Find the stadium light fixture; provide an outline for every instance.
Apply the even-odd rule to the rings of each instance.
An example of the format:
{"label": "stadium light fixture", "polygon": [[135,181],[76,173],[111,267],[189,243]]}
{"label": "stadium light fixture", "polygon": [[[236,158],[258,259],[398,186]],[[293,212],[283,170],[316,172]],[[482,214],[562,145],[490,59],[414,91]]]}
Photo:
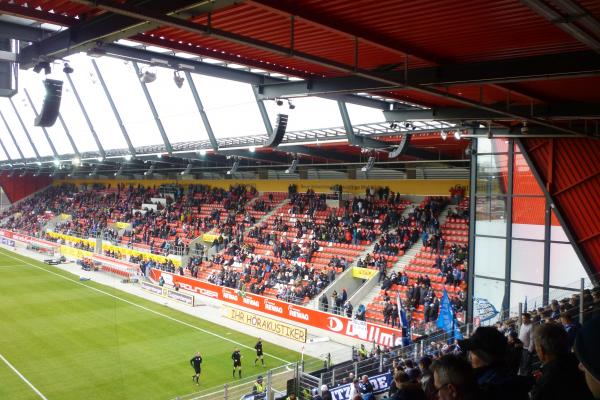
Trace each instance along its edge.
{"label": "stadium light fixture", "polygon": [[40,161],[36,161],[36,165],[41,166],[42,164],[42,162]]}
{"label": "stadium light fixture", "polygon": [[236,159],[233,164],[231,169],[228,172],[227,170],[227,175],[231,175],[235,173],[239,167],[239,159]]}
{"label": "stadium light fixture", "polygon": [[180,71],[174,71],[174,75],[173,79],[175,83],[178,88],[182,88],[185,78],[180,75],[179,72]]}
{"label": "stadium light fixture", "polygon": [[26,177],[25,176],[27,173],[26,169],[25,171],[24,169],[19,175],[20,178]]}
{"label": "stadium light fixture", "polygon": [[93,170],[93,171],[89,173],[89,176],[92,177],[98,175],[99,167],[99,165],[96,165]]}
{"label": "stadium light fixture", "polygon": [[199,150],[199,155],[202,156],[206,156],[207,152],[207,150],[206,149],[203,149]]}
{"label": "stadium light fixture", "polygon": [[443,130],[440,132],[440,136],[442,140],[446,140],[448,136],[448,132]]}
{"label": "stadium light fixture", "polygon": [[54,165],[58,167],[59,165],[60,167],[60,160],[58,159],[54,159],[53,162]]}
{"label": "stadium light fixture", "polygon": [[71,161],[72,165],[76,166],[80,165],[81,161],[79,157],[74,157]]}
{"label": "stadium light fixture", "polygon": [[15,174],[15,170],[13,169],[7,176],[8,178],[12,178]]}
{"label": "stadium light fixture", "polygon": [[67,62],[64,63],[63,72],[66,74],[70,74],[74,72],[74,69],[70,66],[71,65]]}
{"label": "stadium light fixture", "polygon": [[457,129],[454,133],[454,137],[456,140],[460,140],[462,136],[461,131]]}
{"label": "stadium light fixture", "polygon": [[150,168],[146,171],[144,173],[145,176],[153,176],[155,168],[155,163],[152,162]]}
{"label": "stadium light fixture", "polygon": [[370,156],[368,160],[366,165],[360,170],[363,172],[367,172],[373,168],[375,162],[375,158],[374,156]]}
{"label": "stadium light fixture", "polygon": [[98,156],[97,159],[98,162],[102,162],[104,161],[104,157],[102,156]]}
{"label": "stadium light fixture", "polygon": [[184,171],[181,171],[180,175],[188,175],[190,174],[193,167],[193,165],[192,163],[188,163]]}
{"label": "stadium light fixture", "polygon": [[140,79],[143,83],[147,84],[155,81],[157,77],[155,72],[154,72],[147,70],[142,72],[141,72],[139,76]]}
{"label": "stadium light fixture", "polygon": [[122,175],[124,168],[124,164],[121,164],[119,167],[119,169],[114,174],[115,177],[118,177]]}
{"label": "stadium light fixture", "polygon": [[294,110],[296,106],[294,105],[290,99],[287,99],[289,109],[292,110]]}
{"label": "stadium light fixture", "polygon": [[256,149],[256,147],[255,146],[251,146],[248,148],[250,153],[255,153]]}
{"label": "stadium light fixture", "polygon": [[276,99],[276,103],[278,106],[282,106],[283,104],[283,100],[279,99]]}
{"label": "stadium light fixture", "polygon": [[132,155],[130,154],[128,154],[124,156],[124,159],[127,161],[131,161],[132,159]]}
{"label": "stadium light fixture", "polygon": [[286,175],[287,174],[291,174],[295,173],[296,170],[298,165],[298,159],[296,158],[294,158],[289,168],[285,170]]}

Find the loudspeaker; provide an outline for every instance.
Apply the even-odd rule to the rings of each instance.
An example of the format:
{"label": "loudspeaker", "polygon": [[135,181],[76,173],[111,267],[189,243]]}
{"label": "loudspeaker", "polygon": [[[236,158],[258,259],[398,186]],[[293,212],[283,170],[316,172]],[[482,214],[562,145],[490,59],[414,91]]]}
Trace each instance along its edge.
{"label": "loudspeaker", "polygon": [[264,147],[277,147],[282,141],[286,131],[288,119],[288,115],[284,114],[278,114],[275,128],[272,135],[268,139]]}
{"label": "loudspeaker", "polygon": [[411,137],[411,134],[406,133],[402,138],[402,139],[399,145],[392,151],[388,154],[388,158],[395,158],[401,155],[405,152],[408,147],[409,142]]}
{"label": "loudspeaker", "polygon": [[62,94],[63,81],[51,79],[46,79],[44,83],[46,90],[46,96],[45,96],[41,111],[35,120],[35,126],[48,127],[53,125],[58,117]]}

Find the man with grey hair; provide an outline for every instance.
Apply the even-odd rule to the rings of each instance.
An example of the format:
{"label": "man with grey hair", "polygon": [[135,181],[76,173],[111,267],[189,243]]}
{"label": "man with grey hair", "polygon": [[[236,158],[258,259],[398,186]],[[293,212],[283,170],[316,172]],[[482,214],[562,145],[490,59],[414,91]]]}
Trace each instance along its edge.
{"label": "man with grey hair", "polygon": [[453,355],[445,355],[433,363],[432,367],[434,380],[435,392],[440,400],[471,400],[480,399],[480,394],[477,384],[474,372],[469,363],[460,357]]}
{"label": "man with grey hair", "polygon": [[593,400],[592,394],[586,385],[584,374],[578,368],[578,359],[570,352],[568,336],[565,330],[561,325],[554,323],[546,323],[536,327],[533,332],[533,338],[537,355],[542,363],[542,374],[532,391],[531,400],[563,400],[569,398],[581,400]]}

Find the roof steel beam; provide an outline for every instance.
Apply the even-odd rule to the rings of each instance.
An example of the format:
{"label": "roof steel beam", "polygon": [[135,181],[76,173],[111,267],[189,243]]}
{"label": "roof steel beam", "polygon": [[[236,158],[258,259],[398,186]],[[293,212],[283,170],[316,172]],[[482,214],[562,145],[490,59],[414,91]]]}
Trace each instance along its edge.
{"label": "roof steel beam", "polygon": [[[492,84],[590,76],[600,76],[600,56],[591,50],[567,53],[517,58],[513,59],[457,64],[446,64],[435,67],[410,70],[406,73],[396,71],[380,73],[382,76],[412,85],[423,85],[427,86],[438,85],[444,86],[478,84]],[[315,78],[303,81],[288,82],[271,84],[266,83],[259,86],[259,94],[266,98],[272,98],[357,92],[368,92],[386,91],[398,88],[404,88],[405,85],[387,85],[377,80],[352,75],[348,76],[327,78]]]}
{"label": "roof steel beam", "polygon": [[345,162],[356,162],[357,158],[356,157],[346,153],[342,153],[331,151],[326,148],[322,148],[300,145],[291,145],[293,146],[278,147],[276,151],[283,151],[317,157],[320,158]]}
{"label": "roof steel beam", "polygon": [[61,124],[70,143],[76,155],[76,156],[80,158],[80,153],[77,146],[73,139],[71,134],[61,114],[59,112],[58,117],[58,118]]}
{"label": "roof steel beam", "polygon": [[11,128],[10,127],[2,112],[0,110],[0,116],[3,121],[6,128],[12,141],[16,148],[20,156],[21,161],[22,160],[26,160],[15,138]]}
{"label": "roof steel beam", "polygon": [[40,155],[31,137],[27,128],[22,119],[20,114],[17,109],[13,101],[12,97],[8,99],[19,121],[22,128],[25,133],[28,140],[33,150],[36,157],[36,160],[40,161]]}
{"label": "roof steel beam", "polygon": [[233,156],[260,161],[264,161],[281,164],[285,164],[289,163],[289,160],[275,152],[262,152],[256,151],[252,152],[248,150],[234,150],[220,149],[218,154],[228,156],[228,155]]}
{"label": "roof steel beam", "polygon": [[89,129],[94,139],[99,152],[103,158],[107,155],[100,141],[96,131],[91,121],[83,103],[80,97],[77,89],[70,75],[71,74],[65,74],[75,97],[85,119]]}
{"label": "roof steel beam", "polygon": [[[79,23],[66,30],[55,33],[51,36],[22,49],[19,55],[20,67],[26,69],[32,67],[38,60],[50,57],[60,58],[70,54],[86,50],[96,45],[96,42],[104,40],[113,41],[155,28],[157,24],[151,24],[132,17],[109,13],[104,13],[96,17]],[[166,1],[152,0],[135,0],[133,4],[146,7],[152,7],[155,11],[172,15],[195,7],[199,4],[174,0]]]}
{"label": "roof steel beam", "polygon": [[[425,110],[399,110],[383,111],[384,115],[387,121],[413,121],[444,120],[503,120],[512,119],[496,112],[467,108],[443,107],[436,107],[436,108]],[[540,104],[528,106],[514,105],[509,110],[539,118],[558,120],[563,119],[581,119],[600,118],[600,103],[552,103],[550,104]]]}
{"label": "roof steel beam", "polygon": [[263,100],[259,97],[257,87],[253,85],[253,91],[256,101],[265,129],[266,132],[269,137],[273,134],[273,127],[270,121],[266,107]]}
{"label": "roof steel beam", "polygon": [[[161,121],[156,108],[149,92],[146,84],[143,80],[139,79],[139,81],[151,111],[159,131],[165,145],[166,150],[170,155],[172,152],[172,147],[163,125]],[[140,70],[137,62],[132,62],[137,76],[140,76]]]}
{"label": "roof steel beam", "polygon": [[218,143],[216,139],[211,125],[208,117],[203,106],[203,104],[199,95],[195,84],[189,71],[185,71],[185,75],[192,93],[194,100],[206,131],[213,150],[218,151]]}
{"label": "roof steel beam", "polygon": [[121,118],[117,108],[110,93],[104,80],[101,72],[95,60],[91,60],[99,81],[109,103],[111,108],[120,128],[122,134],[126,142],[130,152],[130,154],[135,155],[135,149],[131,141],[126,128]]}
{"label": "roof steel beam", "polygon": [[600,54],[600,40],[599,40],[584,30],[574,23],[571,18],[566,18],[552,8],[541,0],[522,0],[520,1],[532,10],[546,19],[550,22],[566,32],[577,40],[591,48]]}
{"label": "roof steel beam", "polygon": [[[199,35],[213,37],[217,39],[240,44],[254,48],[303,60],[317,65],[321,65],[331,69],[373,79],[389,85],[402,85],[406,83],[396,78],[391,79],[377,72],[364,70],[319,56],[297,51],[292,52],[289,48],[268,42],[215,28],[211,26],[185,21],[148,10],[126,4],[121,4],[106,0],[75,0],[79,3],[90,4],[102,9],[124,15],[161,24]],[[571,129],[555,125],[547,121],[534,118],[491,106],[462,96],[449,93],[445,90],[411,84],[407,84],[406,88],[422,93],[452,101],[457,103],[489,111],[497,112],[503,115],[511,117],[517,120],[524,120],[539,125],[548,127],[558,131],[577,135],[582,133]]]}
{"label": "roof steel beam", "polygon": [[358,146],[362,148],[388,148],[392,146],[385,142],[363,136],[355,135],[354,128],[351,123],[348,111],[346,105],[343,101],[339,100],[337,102],[340,113],[344,126],[345,132],[348,138],[348,142],[352,145]]}

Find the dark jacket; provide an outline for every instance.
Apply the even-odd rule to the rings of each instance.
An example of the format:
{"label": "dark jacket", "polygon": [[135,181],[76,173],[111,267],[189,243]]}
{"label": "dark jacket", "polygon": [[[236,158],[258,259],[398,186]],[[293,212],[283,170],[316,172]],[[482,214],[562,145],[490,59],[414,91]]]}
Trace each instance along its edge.
{"label": "dark jacket", "polygon": [[425,394],[421,388],[420,384],[411,382],[403,383],[400,386],[400,387],[396,393],[389,399],[391,400],[426,400]]}
{"label": "dark jacket", "polygon": [[478,385],[484,395],[486,400],[502,400],[506,399],[515,400],[529,400],[529,392],[534,383],[532,378],[518,376],[509,372],[508,368],[501,366],[488,366],[475,369],[475,373]]}
{"label": "dark jacket", "polygon": [[568,354],[547,363],[542,367],[542,374],[532,391],[532,400],[562,400],[566,399],[589,400],[593,400],[593,397],[586,384],[584,374],[578,368],[579,362],[573,354]]}

